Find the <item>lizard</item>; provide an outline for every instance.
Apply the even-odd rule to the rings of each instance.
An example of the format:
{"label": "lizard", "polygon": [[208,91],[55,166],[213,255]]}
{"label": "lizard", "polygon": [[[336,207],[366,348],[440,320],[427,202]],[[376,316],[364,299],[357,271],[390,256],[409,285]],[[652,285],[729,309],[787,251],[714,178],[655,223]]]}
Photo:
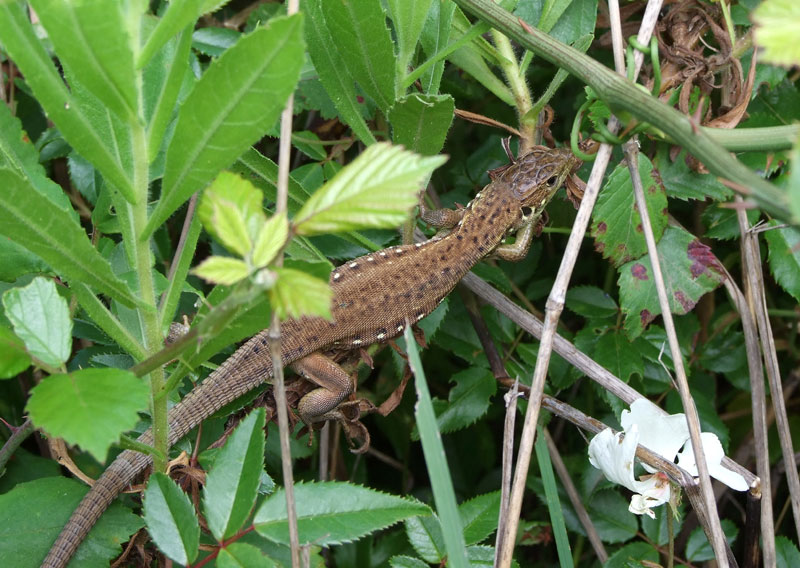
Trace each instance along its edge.
{"label": "lizard", "polygon": [[[350,261],[330,272],[332,292],[331,320],[307,316],[282,323],[280,344],[282,363],[319,387],[306,394],[297,404],[297,413],[307,425],[331,418],[333,412],[354,390],[349,375],[324,354],[329,352],[359,350],[374,343],[388,342],[432,312],[477,262],[488,256],[514,261],[524,259],[548,202],[580,163],[569,150],[536,146],[517,161],[489,172],[491,181],[462,209],[421,210],[421,217],[426,223],[447,230],[427,241],[390,247]],[[170,447],[199,423],[224,406],[272,378],[272,364],[267,343],[268,330],[263,330],[247,341],[168,413]],[[43,568],[64,568],[97,520],[119,493],[152,464],[152,456],[132,450],[125,450],[112,462],[76,508],[42,563]],[[138,438],[140,443],[153,444],[150,429]],[[514,244],[503,243],[510,234],[517,234]]]}

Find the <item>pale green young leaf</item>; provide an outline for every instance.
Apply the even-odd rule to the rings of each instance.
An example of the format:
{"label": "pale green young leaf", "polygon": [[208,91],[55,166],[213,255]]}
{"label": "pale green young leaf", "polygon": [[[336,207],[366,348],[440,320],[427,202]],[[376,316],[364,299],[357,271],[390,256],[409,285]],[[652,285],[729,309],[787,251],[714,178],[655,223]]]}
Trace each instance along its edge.
{"label": "pale green young leaf", "polygon": [[224,170],[214,180],[204,193],[198,207],[198,215],[206,228],[216,237],[222,240],[215,232],[215,221],[216,207],[222,205],[236,209],[243,220],[249,239],[255,239],[261,226],[266,222],[266,216],[262,209],[263,195],[250,181],[238,175]]}
{"label": "pale green young leaf", "polygon": [[110,183],[130,202],[136,202],[131,176],[121,161],[114,154],[106,136],[98,130],[93,116],[72,98],[58,71],[36,35],[21,3],[0,3],[0,42],[22,72],[38,101],[69,144],[85,157],[91,157],[92,162]]}
{"label": "pale green young leaf", "polygon": [[230,538],[240,529],[247,518],[255,502],[258,491],[260,476],[263,469],[265,439],[263,431],[266,420],[264,409],[260,408],[248,415],[239,425],[228,439],[216,458],[213,467],[206,477],[206,483],[203,494],[203,507],[209,528],[216,539],[220,541]]}
{"label": "pale green young leaf", "polygon": [[126,284],[114,275],[108,262],[92,245],[83,229],[69,213],[35,190],[14,172],[0,168],[0,187],[4,188],[0,202],[0,233],[38,255],[67,280],[75,279],[89,284],[96,289],[130,307],[141,304],[140,300],[131,293]]}
{"label": "pale green young leaf", "polygon": [[77,2],[66,0],[32,0],[32,5],[46,30],[60,60],[71,69],[77,79],[113,112],[126,122],[131,123],[137,119],[138,111],[136,82],[134,68],[134,50],[132,32],[138,42],[138,26],[129,25],[139,20],[141,14],[127,13],[142,3],[108,2],[104,0],[92,0]]}
{"label": "pale green young leaf", "polygon": [[221,199],[214,202],[212,206],[213,212],[210,225],[206,225],[207,230],[213,233],[228,250],[236,253],[240,256],[244,256],[250,252],[252,244],[242,211],[226,200]]}
{"label": "pale green young leaf", "polygon": [[139,55],[136,65],[138,69],[144,68],[155,54],[172,38],[189,25],[193,25],[200,15],[205,0],[174,0],[169,3],[167,10],[159,20],[157,26],[149,36]]}
{"label": "pale green young leaf", "polygon": [[147,409],[149,401],[149,389],[147,384],[129,371],[111,368],[96,369],[91,368],[76,371],[68,374],[52,375],[33,388],[26,409],[36,427],[42,428],[54,437],[61,437],[70,444],[78,445],[93,455],[99,462],[104,462],[110,445],[119,441],[121,434],[133,428],[139,420],[138,413]]}
{"label": "pale green young leaf", "polygon": [[220,550],[219,554],[216,559],[216,564],[217,568],[272,568],[278,565],[272,559],[264,555],[262,551],[254,545],[239,541],[231,544]]}
{"label": "pale green young leaf", "polygon": [[322,10],[328,30],[335,40],[327,49],[335,48],[352,76],[385,114],[395,101],[395,56],[390,33],[386,25],[386,16],[380,3],[373,0],[349,0],[348,2],[334,1],[322,1]]}
{"label": "pale green young leaf", "polygon": [[395,227],[406,219],[410,208],[415,204],[421,187],[432,171],[447,159],[443,156],[421,157],[398,146],[380,143],[369,147],[349,165],[344,168],[331,180],[310,197],[294,220],[295,232],[305,235],[353,230],[371,227]]}
{"label": "pale green young leaf", "polygon": [[4,326],[0,326],[0,379],[13,378],[31,365],[31,359],[26,350],[24,344],[11,330]]}
{"label": "pale green young leaf", "polygon": [[277,254],[286,243],[288,236],[289,223],[285,213],[281,213],[273,216],[265,223],[262,226],[255,241],[252,256],[252,262],[256,268],[261,268],[266,266],[274,259]]}
{"label": "pale green young leaf", "polygon": [[201,264],[191,271],[194,274],[207,281],[215,284],[230,285],[234,284],[246,278],[250,272],[248,266],[244,261],[235,258],[215,256],[211,256],[204,260]]}
{"label": "pale green young leaf", "polygon": [[320,316],[329,319],[331,318],[330,305],[332,298],[332,292],[328,283],[305,272],[289,268],[280,268],[275,270],[277,274],[277,280],[274,286],[269,291],[270,304],[281,320],[292,318],[296,319],[304,315]]}
{"label": "pale green young leaf", "polygon": [[211,64],[180,108],[177,124],[167,152],[161,199],[144,231],[146,237],[195,192],[203,188],[219,170],[229,165],[272,127],[279,115],[289,94],[294,90],[303,60],[302,13],[291,16],[276,18],[242,38]]}
{"label": "pale green young leaf", "polygon": [[[323,546],[353,541],[410,517],[429,514],[431,508],[414,499],[394,496],[357,485],[341,482],[314,482],[299,484],[294,488],[297,507],[298,529],[304,544],[311,543]],[[259,508],[255,515],[254,524],[259,534],[275,542],[288,545],[286,498],[282,489],[272,494]]]}
{"label": "pale green young leaf", "polygon": [[330,47],[335,43],[327,27],[322,10],[322,0],[305,0],[303,6],[309,21],[305,29],[305,38],[308,45],[309,54],[319,76],[320,81],[340,114],[340,119],[350,126],[356,136],[366,145],[374,144],[376,140],[366,123],[361,113],[361,106],[358,102],[353,78],[348,71],[337,50]]}
{"label": "pale green young leaf", "polygon": [[800,4],[795,0],[765,0],[753,11],[752,18],[756,24],[755,33],[755,42],[761,49],[759,55],[759,61],[776,65],[791,66],[800,64],[800,44],[797,40],[800,35]]}
{"label": "pale green young leaf", "polygon": [[167,557],[180,564],[185,565],[194,561],[198,552],[200,528],[193,506],[189,498],[168,476],[161,472],[155,472],[150,476],[144,496],[143,514],[149,534],[158,547]]}
{"label": "pale green young leaf", "polygon": [[23,340],[30,355],[52,367],[59,367],[67,360],[71,352],[72,334],[72,321],[66,300],[59,295],[53,280],[37,276],[27,286],[9,289],[1,296],[6,315],[13,325],[16,335]]}

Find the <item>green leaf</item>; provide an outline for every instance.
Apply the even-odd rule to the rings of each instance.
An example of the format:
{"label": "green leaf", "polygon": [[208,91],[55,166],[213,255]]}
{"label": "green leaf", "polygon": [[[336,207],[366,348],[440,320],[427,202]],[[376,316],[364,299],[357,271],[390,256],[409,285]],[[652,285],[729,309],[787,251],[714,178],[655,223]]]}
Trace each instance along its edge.
{"label": "green leaf", "polygon": [[709,174],[701,174],[691,170],[686,162],[686,155],[682,152],[673,162],[665,151],[663,154],[659,154],[657,163],[659,172],[668,196],[686,200],[691,199],[704,200],[708,198],[718,201],[728,200],[732,195],[732,191],[721,183],[716,176]]}
{"label": "green leaf", "polygon": [[226,285],[232,285],[248,277],[250,270],[247,264],[243,261],[239,259],[228,257],[212,256],[207,258],[198,266],[191,271],[194,274],[211,283]]}
{"label": "green leaf", "polygon": [[168,6],[162,17],[158,20],[158,24],[153,32],[147,37],[147,41],[139,54],[136,64],[137,68],[141,69],[145,67],[153,56],[172,38],[189,25],[193,25],[200,15],[205,0],[173,0]]}
{"label": "green leaf", "polygon": [[[596,240],[595,248],[617,266],[643,255],[647,251],[641,224],[641,219],[635,204],[630,174],[626,164],[620,164],[614,169],[598,199],[593,214],[591,233]],[[641,154],[639,161],[639,174],[643,183],[646,202],[656,241],[660,239],[667,224],[666,208],[667,202],[664,190],[648,159]]]}
{"label": "green leaf", "polygon": [[241,256],[246,256],[251,250],[252,244],[248,228],[248,221],[245,217],[248,213],[248,203],[241,207],[235,199],[237,192],[224,186],[231,182],[241,186],[246,186],[249,190],[249,197],[254,198],[257,213],[260,213],[262,223],[265,219],[260,210],[260,193],[248,182],[235,175],[223,171],[203,195],[198,213],[205,228],[212,234],[229,250]]}
{"label": "green leaf", "polygon": [[497,384],[489,370],[481,367],[474,367],[451,376],[451,381],[457,384],[450,390],[447,408],[436,416],[441,433],[447,433],[468,427],[485,414],[489,406],[489,400],[496,392]]}
{"label": "green leaf", "polygon": [[275,562],[263,554],[259,548],[245,542],[235,542],[221,549],[216,559],[216,568],[271,568],[277,566]]}
{"label": "green leaf", "polygon": [[380,3],[369,0],[327,0],[322,2],[322,10],[329,32],[335,41],[326,47],[330,49],[335,48],[352,76],[385,114],[395,101],[395,57],[390,33],[386,25],[386,16]]}
{"label": "green leaf", "polygon": [[632,375],[644,376],[644,362],[639,351],[631,348],[631,341],[620,332],[612,329],[597,339],[594,350],[594,358],[596,362],[627,383]]}
{"label": "green leaf", "polygon": [[477,496],[459,505],[459,511],[464,531],[464,538],[467,546],[479,543],[484,540],[496,530],[501,496],[500,491],[489,493]]}
{"label": "green leaf", "polygon": [[203,496],[204,511],[210,530],[218,541],[226,540],[235,534],[242,526],[249,515],[258,493],[260,476],[264,466],[264,441],[265,411],[260,408],[248,415],[237,427],[216,458],[214,466],[207,476]]}
{"label": "green leaf", "polygon": [[135,39],[138,43],[138,26],[129,25],[137,21],[141,15],[132,11],[142,4],[110,3],[103,0],[86,0],[82,2],[74,2],[67,0],[32,0],[32,4],[48,35],[62,64],[69,67],[74,77],[109,109],[126,122],[133,123],[138,115],[137,90],[133,57],[134,47],[132,33],[137,33]]}
{"label": "green leaf", "polygon": [[783,536],[777,536],[775,540],[776,553],[777,557],[777,568],[790,568],[796,566],[800,566],[800,552],[795,544],[789,539]]}
{"label": "green leaf", "polygon": [[[298,484],[295,488],[299,532],[302,540],[301,544],[309,543],[324,546],[354,541],[366,535],[385,528],[409,517],[428,514],[430,510],[426,505],[414,499],[394,496],[350,483],[338,482],[315,482]],[[280,489],[268,498],[256,512],[254,523],[258,533],[274,542],[289,545],[286,515],[286,499],[284,490]]]}
{"label": "green leaf", "polygon": [[113,274],[107,260],[100,255],[90,242],[81,226],[73,219],[69,213],[38,192],[16,174],[0,167],[0,187],[4,188],[0,202],[0,215],[3,220],[0,224],[0,233],[17,242],[46,261],[54,270],[68,280],[74,279],[91,284],[95,288],[130,307],[141,304],[140,300],[131,294],[127,286]]}
{"label": "green leaf", "polygon": [[[675,314],[684,314],[691,311],[701,296],[717,287],[723,280],[724,271],[720,262],[713,254],[709,248],[683,229],[670,227],[665,232],[657,247],[671,311]],[[637,337],[650,322],[661,313],[652,274],[652,269],[649,255],[619,267],[620,304],[625,315],[625,329],[631,339]]]}
{"label": "green leaf", "polygon": [[389,566],[392,568],[429,568],[429,564],[419,559],[407,556],[392,556],[389,560]]}
{"label": "green leaf", "polygon": [[0,3],[0,39],[5,49],[20,69],[38,101],[69,144],[84,156],[90,156],[92,161],[108,181],[131,202],[136,202],[131,175],[108,141],[108,135],[97,128],[98,117],[71,96],[60,75],[35,33],[21,3]]}
{"label": "green leaf", "polygon": [[68,374],[56,375],[49,377],[33,388],[26,409],[36,426],[44,429],[52,436],[64,438],[68,443],[79,445],[94,456],[99,462],[104,462],[110,445],[118,441],[122,433],[132,429],[138,421],[138,412],[146,410],[149,402],[149,389],[146,383],[129,372],[121,369],[106,368],[102,369],[82,369]]}
{"label": "green leaf", "polygon": [[759,58],[762,62],[789,67],[800,64],[800,48],[797,39],[800,34],[800,6],[793,0],[766,0],[756,8],[752,15],[753,20],[756,24],[755,33],[755,42],[760,47]]}
{"label": "green leaf", "polygon": [[[420,43],[426,55],[431,59],[444,50],[448,45],[451,32],[453,15],[457,7],[454,3],[443,3],[436,2],[431,5],[428,18],[423,28],[420,39]],[[435,94],[439,92],[441,80],[444,69],[445,59],[441,58],[434,63],[431,69],[420,78],[424,93]]]}
{"label": "green leaf", "polygon": [[454,116],[454,99],[448,95],[432,95],[412,94],[399,99],[389,112],[389,119],[392,125],[394,143],[403,145],[409,149],[423,155],[434,155],[441,151]]}
{"label": "green leaf", "polygon": [[651,564],[643,564],[645,560],[650,563],[657,564],[659,559],[659,552],[650,543],[644,542],[633,542],[622,547],[611,555],[608,560],[604,565],[604,568],[644,568]]}
{"label": "green leaf", "polygon": [[612,297],[601,289],[593,286],[578,286],[568,289],[566,296],[566,307],[577,314],[587,318],[604,318],[615,317],[619,311],[619,307]]}
{"label": "green leaf", "polygon": [[255,242],[252,257],[254,266],[258,268],[264,267],[270,263],[285,244],[288,238],[288,231],[289,227],[288,220],[285,213],[281,213],[273,216],[262,225]]}
{"label": "green leaf", "polygon": [[433,514],[425,516],[418,516],[407,519],[404,523],[408,539],[417,554],[427,562],[433,564],[439,564],[446,556],[446,554],[441,525],[437,516]]}
{"label": "green leaf", "polygon": [[276,312],[281,320],[292,318],[296,319],[305,315],[314,315],[323,317],[327,319],[331,319],[330,306],[333,296],[328,282],[312,276],[305,272],[289,268],[279,268],[275,270],[277,274],[277,280],[275,284],[269,291],[270,304]]}
{"label": "green leaf", "polygon": [[4,326],[0,325],[0,379],[12,378],[27,368],[31,365],[31,359],[26,351],[23,343],[11,330]]}
{"label": "green leaf", "polygon": [[71,350],[72,321],[66,300],[60,296],[52,280],[37,276],[27,286],[9,289],[1,296],[6,315],[13,325],[16,335],[24,342],[29,354],[33,357],[52,367],[60,367],[69,357]]}
{"label": "green leaf", "polygon": [[276,121],[289,95],[295,88],[303,60],[302,13],[287,17],[276,18],[242,38],[219,58],[211,64],[182,105],[167,153],[161,200],[146,226],[144,236],[148,236],[195,192],[201,189],[223,168],[229,165],[250,146],[263,136]]}
{"label": "green leaf", "polygon": [[468,566],[465,550],[465,544],[461,522],[457,509],[454,488],[441,437],[437,424],[424,372],[410,324],[406,325],[403,336],[405,341],[408,358],[408,363],[413,374],[417,400],[414,413],[419,430],[426,467],[430,480],[437,512],[441,519],[442,535],[447,553],[448,565],[459,568]]}
{"label": "green leaf", "polygon": [[303,6],[309,21],[305,29],[305,38],[308,45],[309,54],[316,69],[321,83],[340,115],[339,119],[348,124],[361,142],[368,146],[377,141],[365,122],[361,112],[362,105],[358,102],[353,78],[349,74],[341,57],[336,49],[330,49],[335,43],[326,23],[322,10],[323,0],[305,0]]}
{"label": "green leaf", "polygon": [[[800,231],[792,226],[780,229],[773,229],[765,232],[764,236],[767,242],[769,250],[769,263],[770,271],[780,286],[800,302]],[[770,220],[770,226],[776,226],[779,222]]]}
{"label": "green leaf", "polygon": [[605,543],[618,543],[627,541],[634,537],[638,529],[638,522],[636,516],[628,511],[628,502],[617,490],[605,490],[597,493],[592,497],[588,507],[590,516],[594,523],[600,537]]}
{"label": "green leaf", "polygon": [[295,232],[304,235],[355,230],[370,227],[395,227],[407,219],[409,209],[416,203],[421,185],[433,170],[446,160],[444,156],[421,157],[400,147],[381,143],[369,147],[325,185],[312,195],[294,219]]}
{"label": "green leaf", "polygon": [[[428,14],[432,0],[389,0],[388,4],[397,40],[398,55],[397,60],[397,76],[402,77],[405,73],[413,55]],[[438,153],[438,149],[433,152]]]}
{"label": "green leaf", "polygon": [[197,556],[199,543],[200,527],[190,499],[168,476],[161,472],[155,472],[150,476],[144,496],[143,516],[149,533],[160,550],[168,557],[177,563],[185,565],[194,561]]}
{"label": "green leaf", "polygon": [[194,31],[192,35],[192,48],[205,55],[217,57],[223,54],[226,50],[235,45],[242,35],[238,30],[216,27],[206,27]]}
{"label": "green leaf", "polygon": [[[86,486],[71,479],[59,476],[43,478],[17,485],[7,493],[0,495],[0,557],[5,565],[17,568],[36,568],[40,566],[51,546],[74,510],[88,490]],[[73,568],[107,568],[113,559],[121,553],[121,545],[144,524],[142,520],[119,502],[113,502],[94,526],[79,547],[69,566]]]}
{"label": "green leaf", "polygon": [[[697,527],[691,533],[686,545],[686,559],[692,562],[702,562],[714,559],[715,555],[711,546],[706,536],[701,527]],[[724,534],[729,545],[732,544],[738,534],[738,528],[730,519],[723,519],[721,523]]]}
{"label": "green leaf", "polygon": [[570,568],[574,566],[567,536],[563,509],[560,501],[558,488],[542,426],[539,424],[534,446],[546,499],[547,507],[556,544],[559,564],[563,568]]}

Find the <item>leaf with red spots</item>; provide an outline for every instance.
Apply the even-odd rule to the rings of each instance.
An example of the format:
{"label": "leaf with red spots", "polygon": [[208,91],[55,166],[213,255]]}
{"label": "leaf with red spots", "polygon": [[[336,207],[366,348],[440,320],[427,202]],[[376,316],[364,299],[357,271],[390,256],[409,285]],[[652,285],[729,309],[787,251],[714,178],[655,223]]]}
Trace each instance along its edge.
{"label": "leaf with red spots", "polygon": [[[701,296],[714,289],[722,282],[723,272],[721,264],[708,247],[700,242],[691,234],[680,228],[668,227],[657,247],[672,314],[685,314],[692,310]],[[631,339],[639,336],[647,325],[661,313],[654,282],[649,254],[619,267],[620,304],[626,316],[625,325],[626,331]]]}
{"label": "leaf with red spots", "polygon": [[[625,164],[620,164],[611,174],[608,181],[599,196],[593,215],[591,233],[595,240],[595,247],[604,257],[609,259],[617,266],[642,255],[647,251],[642,231],[640,216],[634,202],[632,184],[628,168]],[[643,181],[647,205],[656,240],[660,239],[666,226],[666,212],[667,202],[663,186],[659,176],[646,156],[639,156],[639,173]]]}

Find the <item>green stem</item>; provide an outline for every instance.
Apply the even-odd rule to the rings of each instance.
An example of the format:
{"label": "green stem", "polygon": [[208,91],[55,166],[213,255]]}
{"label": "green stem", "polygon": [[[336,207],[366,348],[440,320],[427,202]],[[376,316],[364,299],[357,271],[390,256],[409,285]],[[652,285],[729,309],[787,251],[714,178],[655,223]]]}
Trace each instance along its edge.
{"label": "green stem", "polygon": [[137,441],[129,436],[123,434],[120,439],[120,446],[124,449],[133,450],[153,456],[154,461],[158,460],[166,462],[166,456],[162,453],[158,452],[154,447]]}
{"label": "green stem", "polygon": [[686,116],[642,91],[631,82],[584,54],[534,29],[526,31],[513,15],[494,4],[491,0],[453,0],[462,8],[488,23],[539,56],[563,68],[591,87],[616,112],[627,111],[641,121],[646,121],[662,131],[675,142],[680,144],[701,161],[714,174],[729,180],[736,184],[741,192],[751,198],[765,211],[777,218],[786,221],[798,222],[790,213],[786,194],[761,178],[731,155]]}
{"label": "green stem", "polygon": [[538,116],[529,116],[528,112],[532,107],[532,101],[530,91],[524,76],[521,72],[511,43],[507,37],[498,31],[493,30],[492,35],[496,48],[501,56],[498,61],[514,97],[517,109],[522,137],[522,141],[533,144],[535,128]]}
{"label": "green stem", "polygon": [[[154,287],[153,262],[150,246],[150,239],[142,240],[139,236],[143,234],[148,218],[147,212],[148,180],[148,155],[145,128],[138,122],[131,125],[133,145],[133,179],[137,202],[131,205],[132,219],[135,238],[133,240],[135,271],[138,277],[139,293],[141,300],[152,309],[142,309],[138,311],[146,352],[151,355],[160,350],[162,346],[162,337]],[[168,448],[167,439],[168,432],[166,399],[158,397],[164,386],[164,369],[159,367],[150,372],[151,404],[154,447],[154,471],[163,471],[166,467],[166,457]]]}
{"label": "green stem", "polygon": [[768,127],[727,129],[703,127],[701,130],[716,142],[731,151],[774,151],[791,149],[800,135],[800,124]]}

